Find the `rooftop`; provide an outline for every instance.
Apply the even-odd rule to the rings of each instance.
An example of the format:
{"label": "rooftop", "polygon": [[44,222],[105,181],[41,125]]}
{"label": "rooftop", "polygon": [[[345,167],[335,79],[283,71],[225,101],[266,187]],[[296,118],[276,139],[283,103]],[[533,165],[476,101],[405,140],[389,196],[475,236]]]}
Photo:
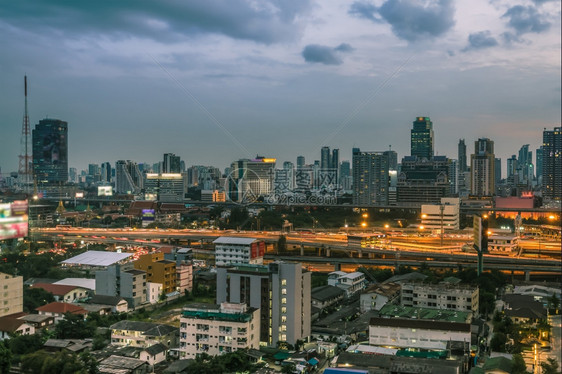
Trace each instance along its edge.
{"label": "rooftop", "polygon": [[311,291],[311,299],[322,301],[328,300],[339,297],[344,295],[346,293],[342,289],[335,286],[326,285],[326,286],[315,287]]}
{"label": "rooftop", "polygon": [[130,253],[123,253],[100,251],[88,251],[86,252],[68,259],[61,262],[62,264],[73,265],[105,266],[108,266],[121,261],[133,255]]}
{"label": "rooftop", "polygon": [[153,323],[136,321],[122,320],[110,326],[111,330],[117,330],[138,331],[143,332],[144,335],[151,336],[162,336],[167,335],[171,332],[179,330],[178,328],[168,325]]}
{"label": "rooftop", "polygon": [[66,278],[59,281],[53,283],[55,284],[60,285],[67,285],[79,287],[92,290],[95,290],[95,279],[81,278]]}
{"label": "rooftop", "polygon": [[452,331],[466,332],[471,333],[471,327],[469,323],[435,321],[411,319],[405,318],[375,318],[371,318],[369,325],[372,326],[400,327],[405,328],[416,328],[429,330]]}
{"label": "rooftop", "polygon": [[46,283],[35,283],[35,284],[30,287],[33,288],[40,288],[57,296],[63,296],[72,291],[80,287],[70,285],[66,285]]}
{"label": "rooftop", "polygon": [[215,244],[224,244],[245,245],[249,245],[259,240],[255,238],[233,237],[219,237],[212,242]]}
{"label": "rooftop", "polygon": [[74,304],[59,302],[53,302],[36,308],[36,310],[41,312],[61,314],[65,313],[82,314],[87,314],[87,311],[83,308]]}
{"label": "rooftop", "polygon": [[448,322],[452,322],[465,323],[470,320],[472,313],[470,312],[457,311],[441,309],[434,309],[417,307],[413,307],[394,305],[389,305],[387,304],[380,309],[379,314],[381,317],[394,318],[403,318],[423,320],[428,320]]}

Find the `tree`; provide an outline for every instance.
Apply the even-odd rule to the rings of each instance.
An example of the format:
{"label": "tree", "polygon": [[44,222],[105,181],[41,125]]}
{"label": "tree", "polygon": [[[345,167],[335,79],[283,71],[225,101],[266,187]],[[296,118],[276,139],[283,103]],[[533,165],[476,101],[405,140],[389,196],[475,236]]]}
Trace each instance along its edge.
{"label": "tree", "polygon": [[523,374],[527,373],[526,368],[526,364],[521,354],[514,354],[512,360],[512,373],[515,374]]}
{"label": "tree", "polygon": [[284,365],[282,365],[282,367],[281,372],[285,374],[291,374],[295,371],[296,367],[295,364],[291,363],[290,364]]}
{"label": "tree", "polygon": [[560,305],[560,300],[554,292],[551,296],[547,298],[548,308],[550,310],[554,310],[554,314],[558,314]]}
{"label": "tree", "polygon": [[93,324],[89,324],[84,320],[82,315],[75,314],[69,313],[65,313],[64,318],[56,325],[55,329],[55,333],[58,339],[81,339],[91,337],[93,336],[95,331],[95,327]]}
{"label": "tree", "polygon": [[277,250],[281,252],[285,252],[287,248],[287,240],[285,235],[280,235],[280,236],[277,243]]}
{"label": "tree", "polygon": [[23,292],[23,305],[24,311],[29,312],[34,312],[36,308],[47,304],[55,301],[53,294],[41,288],[36,288],[24,287]]}
{"label": "tree", "polygon": [[550,358],[551,357],[547,358],[547,362],[541,362],[540,367],[541,365],[542,373],[545,374],[556,374],[561,372],[557,369],[559,369],[559,365],[556,359]]}
{"label": "tree", "polygon": [[43,346],[44,342],[46,341],[46,337],[41,334],[35,334],[31,335],[17,335],[10,338],[7,343],[11,352],[15,355],[23,355],[34,352],[40,350]]}
{"label": "tree", "polygon": [[492,351],[501,352],[505,352],[505,347],[507,340],[506,336],[505,334],[500,332],[495,332],[490,342],[490,347]]}
{"label": "tree", "polygon": [[0,341],[0,374],[8,374],[11,367],[12,357],[12,353],[6,343],[6,341]]}

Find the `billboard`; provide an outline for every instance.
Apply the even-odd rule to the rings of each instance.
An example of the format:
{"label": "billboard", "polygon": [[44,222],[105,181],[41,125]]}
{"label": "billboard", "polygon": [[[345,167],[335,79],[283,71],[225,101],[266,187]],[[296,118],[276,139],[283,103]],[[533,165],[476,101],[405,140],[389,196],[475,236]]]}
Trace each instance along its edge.
{"label": "billboard", "polygon": [[155,219],[155,210],[153,209],[142,209],[142,221],[154,221]]}
{"label": "billboard", "polygon": [[98,191],[97,195],[100,196],[112,196],[113,194],[112,190],[112,186],[98,186]]}
{"label": "billboard", "polygon": [[0,240],[18,238],[22,238],[28,235],[28,202],[24,200],[22,201],[15,201],[11,203],[4,203],[0,204]]}

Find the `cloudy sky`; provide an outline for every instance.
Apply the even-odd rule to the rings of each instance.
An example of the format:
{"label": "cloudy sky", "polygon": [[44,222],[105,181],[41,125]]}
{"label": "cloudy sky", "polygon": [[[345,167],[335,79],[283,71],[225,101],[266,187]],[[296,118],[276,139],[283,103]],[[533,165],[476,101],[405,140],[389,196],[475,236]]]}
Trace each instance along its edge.
{"label": "cloudy sky", "polygon": [[177,153],[188,165],[201,164],[224,167],[236,159],[258,154],[295,162],[296,155],[304,155],[309,163],[319,158],[321,145],[340,148],[341,159],[350,159],[352,146],[371,151],[396,150],[400,157],[409,153],[409,132],[416,115],[430,116],[435,126],[436,152],[456,159],[457,140],[464,137],[471,153],[475,139],[485,136],[495,141],[496,157],[501,157],[505,175],[505,158],[517,152],[521,145],[529,143],[533,152],[541,144],[543,127],[561,126],[560,1],[537,0],[361,0],[357,1],[269,0],[142,0],[100,1],[34,0],[18,1],[0,0],[0,166],[3,174],[17,169],[23,110],[23,75],[29,75],[29,113],[32,126],[45,117],[62,119],[69,123],[69,166],[87,168],[87,164],[126,159],[152,163],[161,160],[163,152]]}

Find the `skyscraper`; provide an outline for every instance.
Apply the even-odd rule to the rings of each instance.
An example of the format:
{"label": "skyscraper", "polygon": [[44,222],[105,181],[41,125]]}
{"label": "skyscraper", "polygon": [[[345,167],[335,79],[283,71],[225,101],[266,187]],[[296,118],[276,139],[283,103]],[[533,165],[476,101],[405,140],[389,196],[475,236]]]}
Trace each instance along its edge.
{"label": "skyscraper", "polygon": [[502,177],[501,162],[501,158],[495,158],[495,185],[498,186],[501,182]]}
{"label": "skyscraper", "polygon": [[33,168],[35,177],[37,182],[49,184],[56,183],[66,183],[68,180],[68,126],[67,122],[56,119],[44,119],[39,121],[32,133],[33,155]]}
{"label": "skyscraper", "polygon": [[228,178],[229,197],[232,201],[243,202],[252,202],[261,197],[265,197],[273,192],[273,184],[275,173],[275,167],[276,159],[258,156],[254,159],[241,159],[231,164],[231,172]]}
{"label": "skyscraper", "polygon": [[542,185],[543,197],[549,198],[555,200],[562,200],[562,127],[556,127],[552,130],[543,130],[542,163]]}
{"label": "skyscraper", "polygon": [[519,176],[519,182],[528,186],[532,184],[534,173],[532,161],[532,151],[529,151],[529,143],[521,147],[519,151],[518,163],[517,164],[517,169]]}
{"label": "skyscraper", "polygon": [[180,173],[181,171],[180,157],[172,153],[165,153],[164,155],[163,164],[163,168],[162,173]]}
{"label": "skyscraper", "polygon": [[537,183],[540,185],[542,182],[543,159],[542,156],[543,150],[542,146],[537,149],[536,150],[536,175]]}
{"label": "skyscraper", "polygon": [[116,170],[115,185],[116,193],[129,194],[139,194],[143,186],[143,176],[136,162],[131,161],[120,160],[116,162]]}
{"label": "skyscraper", "polygon": [[300,169],[304,167],[305,165],[305,157],[303,156],[298,156],[297,159],[296,164],[297,162],[297,169]]}
{"label": "skyscraper", "polygon": [[434,154],[434,135],[432,123],[429,117],[417,117],[413,123],[413,127],[411,131],[411,156],[416,156],[420,158],[425,158],[430,159]]}
{"label": "skyscraper", "polygon": [[383,152],[361,152],[359,148],[353,148],[352,162],[353,164],[352,170],[353,176],[353,203],[356,205],[388,205],[389,178],[388,155]]}
{"label": "skyscraper", "polygon": [[325,146],[321,148],[321,153],[320,168],[326,170],[330,168],[331,167],[331,163],[330,148],[326,146]]}
{"label": "skyscraper", "polygon": [[467,165],[466,146],[465,141],[464,139],[460,139],[458,145],[458,167],[459,173],[461,173],[467,171]]}
{"label": "skyscraper", "polygon": [[479,197],[487,197],[492,196],[495,192],[495,165],[494,142],[487,138],[480,138],[475,143],[475,149],[474,154],[471,155],[471,195]]}

